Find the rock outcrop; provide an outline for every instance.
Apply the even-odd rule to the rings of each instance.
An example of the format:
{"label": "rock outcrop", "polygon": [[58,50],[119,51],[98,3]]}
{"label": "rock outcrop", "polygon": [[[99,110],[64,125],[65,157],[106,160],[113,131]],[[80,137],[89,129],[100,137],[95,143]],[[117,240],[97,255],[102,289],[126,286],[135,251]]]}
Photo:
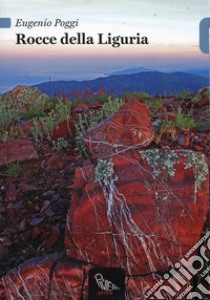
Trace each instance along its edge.
{"label": "rock outcrop", "polygon": [[186,252],[199,240],[208,212],[208,169],[204,155],[190,151],[160,151],[155,149],[129,152],[121,155],[112,156],[111,163],[107,161],[99,162],[95,167],[90,163],[76,170],[71,206],[67,217],[66,230],[66,242],[67,253],[70,257],[91,263],[98,266],[123,268],[128,276],[141,275],[157,272],[165,272],[181,259]]}
{"label": "rock outcrop", "polygon": [[34,143],[31,141],[24,139],[17,139],[13,140],[9,140],[3,143],[0,143],[0,166],[8,165],[8,164],[16,162],[20,162],[34,160],[40,159],[39,158],[38,154],[34,147]]}
{"label": "rock outcrop", "polygon": [[122,106],[119,111],[114,114],[98,124],[88,129],[85,135],[84,140],[87,146],[91,153],[93,159],[109,157],[115,153],[119,153],[127,151],[134,148],[144,148],[149,145],[154,138],[154,133],[151,128],[152,123],[149,117],[149,109],[144,105],[137,100],[130,99],[124,104]]}

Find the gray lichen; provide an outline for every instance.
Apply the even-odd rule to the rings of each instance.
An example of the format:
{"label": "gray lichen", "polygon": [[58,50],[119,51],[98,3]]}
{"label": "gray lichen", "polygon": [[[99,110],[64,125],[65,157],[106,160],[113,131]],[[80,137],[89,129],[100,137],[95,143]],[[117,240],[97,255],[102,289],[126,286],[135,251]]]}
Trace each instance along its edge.
{"label": "gray lichen", "polygon": [[183,158],[188,159],[184,163],[184,170],[192,168],[194,173],[195,179],[194,191],[195,191],[195,201],[196,203],[197,192],[202,186],[206,179],[208,175],[209,170],[203,154],[199,154],[189,150],[181,150],[178,152],[171,150],[160,151],[159,149],[150,149],[152,150],[139,151],[141,157],[147,161],[152,170],[152,173],[155,177],[163,175],[161,170],[165,170],[164,176],[167,178],[167,176],[174,176],[176,172],[176,168],[175,167],[178,162]]}
{"label": "gray lichen", "polygon": [[118,180],[118,176],[114,175],[114,164],[111,160],[109,161],[105,161],[107,160],[100,159],[97,164],[95,168],[95,181],[97,182],[101,182],[106,186],[108,186],[110,182],[111,178],[113,181],[117,181]]}
{"label": "gray lichen", "polygon": [[196,155],[194,152],[190,151],[188,152],[186,152],[185,156],[186,155],[188,159],[185,163],[184,166],[185,169],[193,168],[195,176],[195,188],[197,192],[197,189],[201,188],[202,184],[206,179],[208,175],[208,166],[206,162],[203,154],[199,155]]}
{"label": "gray lichen", "polygon": [[143,152],[140,151],[141,157],[146,160],[149,165],[152,169],[152,172],[155,177],[161,175],[161,171],[164,170],[166,171],[166,175],[173,176],[174,176],[176,171],[175,166],[177,163],[179,159],[179,157],[176,152],[172,150],[168,151],[159,151],[159,149],[152,149],[150,150],[146,150]]}

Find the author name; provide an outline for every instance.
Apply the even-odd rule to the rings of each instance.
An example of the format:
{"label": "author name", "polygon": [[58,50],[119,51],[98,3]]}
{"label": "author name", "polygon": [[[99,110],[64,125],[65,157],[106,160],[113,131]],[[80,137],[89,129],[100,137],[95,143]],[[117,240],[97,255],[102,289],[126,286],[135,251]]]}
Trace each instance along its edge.
{"label": "author name", "polygon": [[15,27],[23,27],[29,29],[35,28],[38,27],[61,27],[65,29],[72,29],[78,26],[79,24],[79,19],[65,21],[58,18],[53,21],[46,19],[42,21],[31,21],[33,20],[28,21],[21,19],[17,19],[15,25]]}

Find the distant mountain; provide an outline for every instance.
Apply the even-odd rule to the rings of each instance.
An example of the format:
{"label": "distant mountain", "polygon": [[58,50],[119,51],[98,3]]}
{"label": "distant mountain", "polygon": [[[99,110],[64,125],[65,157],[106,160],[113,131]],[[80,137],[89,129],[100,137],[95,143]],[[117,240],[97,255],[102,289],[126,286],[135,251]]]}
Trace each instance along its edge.
{"label": "distant mountain", "polygon": [[209,69],[207,68],[205,69],[189,69],[183,70],[183,72],[191,74],[193,74],[201,76],[208,78],[209,78]]}
{"label": "distant mountain", "polygon": [[146,72],[159,71],[156,69],[149,69],[142,67],[137,67],[139,68],[134,68],[122,70],[121,71],[113,72],[109,74],[105,74],[110,76],[115,75],[113,76],[118,75],[123,75],[136,74],[142,72]]}
{"label": "distant mountain", "polygon": [[[161,70],[159,69],[152,69],[141,67],[137,67],[139,68],[133,68],[121,70],[122,71],[113,72],[109,74],[104,74],[107,75],[111,76],[114,75],[125,75],[134,74],[142,72],[151,72],[156,71],[161,72]],[[186,73],[193,74],[201,76],[208,78],[209,78],[209,69],[207,68],[199,68],[195,69],[191,69],[173,70],[168,70],[164,72],[167,73],[182,72]]]}
{"label": "distant mountain", "polygon": [[38,84],[32,86],[39,88],[39,90],[45,93],[51,97],[55,96],[59,93],[65,93],[72,99],[74,99],[74,90],[84,91],[87,87],[96,93],[102,86],[107,92],[116,96],[119,96],[126,93],[141,92],[146,92],[153,96],[158,95],[156,94],[163,95],[173,93],[181,93],[182,91],[187,89],[193,92],[195,92],[201,88],[208,86],[208,79],[204,77],[196,75],[179,72],[171,73],[164,73],[155,71],[157,72],[143,72],[135,74],[125,75],[118,75],[101,78],[98,78],[94,80],[84,81],[55,81]]}

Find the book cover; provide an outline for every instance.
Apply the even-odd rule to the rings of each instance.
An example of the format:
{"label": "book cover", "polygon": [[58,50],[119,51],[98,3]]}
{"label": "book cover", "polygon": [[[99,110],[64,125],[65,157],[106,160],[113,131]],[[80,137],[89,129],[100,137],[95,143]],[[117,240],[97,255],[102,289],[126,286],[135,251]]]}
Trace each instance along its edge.
{"label": "book cover", "polygon": [[209,83],[209,32],[210,22],[208,1],[170,0],[94,1],[0,0],[0,198],[0,299],[124,300],[157,299],[209,299],[209,253],[210,248],[209,231]]}

